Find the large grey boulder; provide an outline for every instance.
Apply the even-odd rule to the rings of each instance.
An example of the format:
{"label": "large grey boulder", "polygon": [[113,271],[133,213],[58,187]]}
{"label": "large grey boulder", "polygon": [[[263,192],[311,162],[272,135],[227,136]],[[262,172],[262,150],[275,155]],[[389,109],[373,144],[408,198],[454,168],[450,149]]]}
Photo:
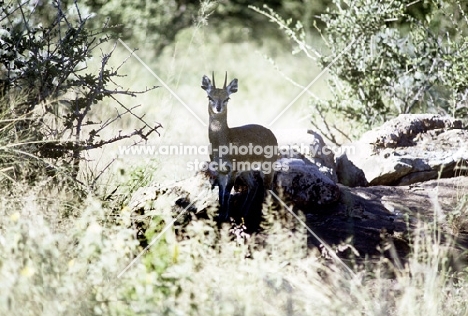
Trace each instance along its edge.
{"label": "large grey boulder", "polygon": [[[322,239],[318,241],[314,236],[310,236],[309,244],[320,248],[322,240],[330,245],[351,244],[356,251],[358,258],[380,260],[382,254],[392,260],[398,257],[399,263],[403,265],[411,248],[412,239],[416,236],[428,235],[436,233],[429,228],[437,226],[437,235],[444,247],[449,247],[450,259],[458,263],[463,263],[465,269],[468,262],[467,248],[468,244],[468,177],[458,177],[432,180],[406,186],[375,186],[351,188],[340,185],[340,199],[335,203],[323,207],[323,212],[307,214],[307,226]],[[342,252],[336,254],[348,258],[347,248]],[[420,227],[428,227],[422,231]]]}
{"label": "large grey boulder", "polygon": [[388,121],[380,127],[367,132],[361,137],[360,142],[370,144],[372,144],[374,150],[381,148],[391,148],[406,147],[416,145],[420,135],[433,130],[437,130],[462,129],[462,122],[450,117],[431,114],[401,114],[396,118]]}
{"label": "large grey boulder", "polygon": [[[167,185],[156,184],[141,188],[135,192],[128,206],[130,210],[136,214],[155,215],[159,216],[163,214],[173,216],[183,212],[187,213],[180,218],[184,218],[190,214],[197,214],[204,212],[211,207],[217,207],[218,203],[217,189],[213,187],[215,175],[208,171],[197,173],[192,177]],[[339,199],[339,188],[336,183],[321,172],[317,166],[301,159],[289,158],[283,158],[277,161],[283,166],[283,170],[277,171],[275,177],[274,189],[287,201],[299,207],[305,207],[331,204]],[[237,207],[237,201],[243,201],[246,192],[241,184],[235,187],[237,191],[232,194],[231,203],[233,208]]]}
{"label": "large grey boulder", "polygon": [[[438,178],[452,177],[464,172],[462,168],[468,161],[468,131],[462,128],[461,121],[452,118],[426,114],[405,114],[387,122],[380,127],[364,134],[359,141],[347,145],[347,153],[337,158],[337,164],[342,165],[347,160],[364,173],[366,179],[370,185],[406,185]],[[353,178],[348,174],[357,170],[341,168],[338,171],[338,178]]]}
{"label": "large grey boulder", "polygon": [[298,129],[283,129],[275,131],[280,149],[281,158],[290,158],[301,159],[307,164],[315,165],[319,169],[321,173],[325,175],[335,182],[338,180],[335,169],[335,159],[333,150],[326,145],[321,135],[312,130]]}
{"label": "large grey boulder", "polygon": [[339,186],[326,175],[325,176],[316,165],[305,162],[304,160],[292,158],[283,158],[277,161],[288,168],[276,172],[276,190],[282,194],[289,201],[293,202],[295,206],[307,209],[311,206],[331,204],[339,199]]}
{"label": "large grey boulder", "polygon": [[[322,241],[331,246],[335,245],[350,244],[355,250],[355,257],[363,259],[379,259],[383,255],[394,260],[397,255],[399,262],[404,264],[405,257],[408,255],[413,234],[421,234],[421,222],[433,223],[437,222],[440,235],[446,240],[454,240],[451,252],[452,260],[465,262],[468,258],[465,250],[468,245],[468,219],[466,215],[468,210],[468,177],[460,177],[433,180],[407,186],[376,186],[352,188],[340,185],[333,185],[327,177],[316,173],[317,169],[294,158],[282,162],[289,162],[291,168],[289,172],[282,171],[277,174],[277,185],[282,186],[288,191],[284,197],[307,213],[306,224],[315,235],[308,235],[308,246],[323,248]],[[134,225],[138,232],[138,236],[145,246],[145,231],[148,227],[152,216],[168,216],[164,221],[168,224],[174,219],[178,219],[178,224],[187,224],[194,216],[217,206],[217,192],[211,188],[212,175],[205,173],[198,173],[192,177],[167,186],[155,185],[140,189],[133,197],[129,207],[134,214]],[[341,250],[337,247],[337,255],[347,258],[346,247]]]}

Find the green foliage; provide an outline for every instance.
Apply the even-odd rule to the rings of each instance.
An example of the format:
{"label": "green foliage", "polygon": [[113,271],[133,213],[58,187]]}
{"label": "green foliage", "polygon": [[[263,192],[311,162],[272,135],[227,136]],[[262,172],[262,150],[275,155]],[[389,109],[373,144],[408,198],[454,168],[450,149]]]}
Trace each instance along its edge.
{"label": "green foliage", "polygon": [[[328,67],[332,76],[331,89],[336,99],[316,104],[320,109],[332,108],[340,111],[348,119],[355,120],[368,127],[380,124],[389,118],[401,113],[446,112],[458,117],[459,113],[453,106],[463,102],[468,88],[466,84],[468,76],[459,69],[466,68],[466,33],[456,24],[461,23],[466,27],[466,20],[457,20],[445,13],[454,8],[457,4],[446,1],[427,1],[432,9],[420,18],[411,15],[409,10],[411,6],[405,1],[386,1],[378,3],[366,0],[352,1],[334,1],[337,9],[321,16],[327,27],[324,33],[324,39],[331,52],[330,56],[322,56],[319,60],[323,67]],[[441,20],[452,22],[457,31],[457,35],[450,35],[446,29],[434,28],[434,24]]]}
{"label": "green foliage", "polygon": [[[325,41],[333,54],[320,58],[323,67],[328,66],[332,75],[331,89],[334,94],[334,100],[313,104],[322,111],[329,108],[341,113],[346,119],[356,121],[368,129],[400,113],[444,112],[457,117],[463,117],[463,110],[468,86],[466,86],[467,74],[458,70],[466,67],[466,24],[466,19],[456,19],[446,12],[457,8],[457,4],[446,1],[428,1],[432,8],[425,16],[418,18],[411,15],[409,11],[410,6],[404,1],[390,1],[378,4],[370,1],[358,1],[352,4],[345,0],[342,9],[336,0],[338,10],[321,16],[327,25]],[[434,27],[442,20],[451,24],[444,29]],[[457,29],[457,33],[452,36],[448,31],[451,27]]]}
{"label": "green foliage", "polygon": [[[16,141],[33,143],[34,147],[29,145],[26,155],[49,160],[47,166],[58,171],[61,167],[71,173],[72,178],[76,178],[82,158],[82,153],[127,138],[135,137],[141,140],[155,132],[160,126],[152,127],[140,119],[143,126],[130,133],[102,139],[100,134],[114,122],[120,120],[123,116],[132,114],[132,110],[115,99],[114,95],[119,94],[133,96],[138,92],[125,90],[114,84],[114,79],[120,76],[117,70],[108,65],[114,48],[108,53],[102,53],[100,66],[96,72],[89,70],[88,63],[95,50],[110,39],[105,34],[93,31],[86,27],[87,19],[82,17],[78,6],[70,7],[66,15],[59,1],[54,1],[46,18],[42,19],[37,17],[33,8],[20,4],[1,4],[4,17],[1,21],[0,39],[2,44],[0,51],[0,77],[2,102],[0,110],[2,118],[10,131],[15,133]],[[98,106],[106,98],[117,101],[123,110],[102,122],[94,121],[91,117],[92,110]],[[50,18],[50,24],[46,24]]]}
{"label": "green foliage", "polygon": [[[277,12],[294,18],[308,21],[315,15],[323,12],[330,0],[314,1],[283,0],[257,1],[236,0],[230,1],[193,0],[189,1],[174,0],[166,1],[161,0],[155,1],[149,1],[143,0],[123,2],[116,0],[107,1],[101,0],[88,0],[84,2],[94,14],[91,21],[95,27],[108,26],[110,31],[117,36],[136,45],[143,45],[158,56],[164,48],[173,43],[178,33],[184,29],[194,25],[201,25],[209,23],[223,32],[228,41],[238,41],[247,38],[261,41],[270,36],[280,36],[282,34],[264,27],[264,22],[248,8],[249,5],[258,6],[266,3]],[[307,24],[308,29],[313,25]]]}
{"label": "green foliage", "polygon": [[[124,268],[136,244],[132,237],[132,231],[123,227],[112,225],[105,221],[105,211],[100,202],[93,199],[86,200],[80,211],[80,216],[74,219],[72,223],[60,217],[59,212],[64,206],[64,202],[77,202],[60,192],[56,194],[37,191],[38,186],[29,186],[27,192],[21,192],[17,189],[1,195],[2,213],[0,224],[0,250],[2,254],[0,261],[0,275],[4,291],[1,296],[0,313],[5,314],[14,313],[20,315],[55,314],[60,311],[75,314],[95,314],[96,310],[105,306],[115,293],[108,285],[108,280],[115,280],[115,275]],[[50,222],[60,222],[61,226],[58,230]]]}
{"label": "green foliage", "polygon": [[[325,26],[321,32],[327,50],[327,54],[307,43],[305,30],[299,22],[294,24],[291,19],[285,20],[271,8],[255,9],[279,26],[297,47],[296,51],[304,52],[307,56],[320,64],[330,74],[329,85],[333,97],[327,100],[313,99],[311,103],[315,117],[313,123],[330,141],[337,143],[344,137],[350,139],[371,128],[401,113],[420,113],[424,112],[443,113],[467,120],[467,105],[466,100],[468,93],[467,56],[467,19],[463,5],[460,1],[444,0],[430,0],[419,3],[407,1],[333,0],[333,6],[320,16]],[[334,123],[344,121],[350,122],[349,127],[343,130]]]}
{"label": "green foliage", "polygon": [[[96,35],[84,27],[85,21],[81,17],[64,15],[58,1],[55,8],[56,16],[54,21],[49,26],[45,26],[26,15],[24,6],[11,5],[2,8],[5,15],[1,32],[2,48],[0,57],[2,81],[4,93],[12,92],[28,95],[28,100],[22,104],[25,108],[15,109],[22,114],[32,110],[37,104],[48,99],[54,99],[71,88],[78,86],[78,79],[84,86],[92,84],[95,79],[90,75],[85,75],[78,66],[83,64],[96,46]],[[104,36],[99,40],[99,44],[107,40]]]}
{"label": "green foliage", "polygon": [[151,45],[151,49],[158,52],[172,42],[179,31],[192,25],[194,16],[196,16],[199,2],[174,1],[176,0],[165,1],[161,0],[155,1],[137,0],[139,1],[113,1],[89,0],[85,2],[96,15],[92,20],[96,26],[104,24],[110,26],[110,30],[125,40],[130,40],[134,43],[146,43]]}

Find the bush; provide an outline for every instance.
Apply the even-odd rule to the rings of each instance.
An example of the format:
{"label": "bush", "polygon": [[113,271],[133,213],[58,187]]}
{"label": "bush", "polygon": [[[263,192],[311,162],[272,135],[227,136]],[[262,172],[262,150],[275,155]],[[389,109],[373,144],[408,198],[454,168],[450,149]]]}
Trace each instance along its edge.
{"label": "bush", "polygon": [[184,28],[188,27],[192,24],[197,13],[198,6],[198,2],[194,3],[177,1],[148,1],[144,0],[127,2],[115,1],[89,0],[85,2],[97,16],[92,20],[95,26],[100,25],[106,25],[112,33],[125,40],[130,40],[134,43],[142,44],[146,42],[151,44],[151,49],[158,53],[169,44],[173,42],[178,32]]}
{"label": "bush", "polygon": [[[2,7],[4,15],[0,32],[0,40],[2,44],[0,52],[0,80],[3,99],[0,110],[2,131],[10,136],[5,138],[11,143],[0,148],[5,154],[0,156],[7,157],[14,151],[14,156],[40,161],[49,168],[56,172],[64,168],[76,180],[82,153],[127,138],[135,137],[140,140],[146,140],[149,135],[157,131],[160,125],[151,126],[138,117],[142,126],[137,128],[131,133],[119,135],[105,139],[101,138],[100,133],[124,116],[133,115],[133,108],[125,106],[114,97],[118,94],[132,96],[146,91],[130,91],[117,86],[113,80],[121,76],[118,72],[120,67],[114,69],[109,64],[115,45],[108,52],[101,55],[101,62],[96,72],[90,71],[89,61],[96,49],[109,41],[109,36],[103,33],[91,30],[86,27],[87,17],[83,17],[77,5],[69,9],[66,14],[59,1],[54,1],[52,7],[54,16],[49,25],[46,19],[36,18],[34,9],[21,4],[10,4]],[[116,101],[122,109],[103,122],[92,121],[90,114],[106,97]]]}
{"label": "bush", "polygon": [[[330,53],[326,55],[306,44],[304,27],[299,23],[293,26],[291,21],[286,21],[269,8],[257,11],[267,16],[285,30],[287,35],[294,40],[300,50],[319,63],[332,76],[328,83],[333,97],[328,100],[310,100],[315,114],[314,124],[331,141],[336,143],[344,136],[350,139],[371,128],[401,113],[418,113],[425,112],[449,114],[455,117],[467,119],[468,74],[463,70],[468,67],[467,32],[467,19],[464,8],[460,1],[437,0],[424,2],[425,9],[424,14],[414,14],[421,11],[410,8],[417,2],[399,1],[374,2],[367,0],[333,0],[333,9],[329,9],[320,17],[326,26],[321,35]],[[329,120],[331,115],[338,121],[348,120],[352,127],[343,132],[335,123]],[[324,124],[319,122],[328,119]]]}
{"label": "bush", "polygon": [[[280,37],[282,33],[274,32],[264,27],[264,22],[248,8],[248,5],[260,5],[266,1],[248,1],[244,0],[222,1],[213,1],[209,0],[197,1],[166,0],[150,1],[143,0],[124,2],[116,0],[105,1],[101,0],[88,0],[84,2],[95,15],[91,21],[96,26],[106,24],[115,35],[138,45],[149,44],[145,47],[155,55],[159,55],[164,48],[173,43],[179,32],[193,25],[206,24],[209,16],[209,23],[223,33],[223,37],[228,41],[246,40],[246,37],[260,41],[272,36]],[[271,7],[282,14],[291,15],[296,18],[310,18],[319,13],[323,12],[329,0],[314,1],[282,0],[271,0],[266,2]]]}

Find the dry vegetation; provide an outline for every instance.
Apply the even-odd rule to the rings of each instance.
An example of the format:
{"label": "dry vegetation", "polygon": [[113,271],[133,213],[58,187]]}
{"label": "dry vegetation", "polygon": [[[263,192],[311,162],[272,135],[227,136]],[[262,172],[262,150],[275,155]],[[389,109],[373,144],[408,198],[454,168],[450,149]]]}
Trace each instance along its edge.
{"label": "dry vegetation", "polygon": [[[421,223],[420,234],[414,236],[412,254],[406,266],[395,267],[384,258],[379,262],[354,263],[352,259],[345,261],[352,269],[343,267],[343,262],[322,258],[317,250],[307,249],[306,230],[286,211],[265,204],[266,223],[261,245],[253,238],[244,244],[233,241],[226,229],[219,231],[212,221],[192,221],[182,239],[170,227],[138,260],[133,261],[141,252],[130,224],[132,215],[126,205],[132,193],[140,186],[153,182],[162,183],[190,176],[185,163],[194,159],[207,160],[207,156],[176,156],[122,155],[117,146],[133,144],[123,142],[90,152],[81,169],[80,179],[84,181],[99,172],[112,161],[94,192],[88,192],[75,183],[48,178],[31,182],[28,177],[8,179],[8,168],[20,168],[26,175],[34,170],[35,156],[26,161],[10,149],[22,143],[6,120],[0,117],[0,160],[10,162],[1,166],[0,215],[0,314],[9,315],[305,315],[468,315],[468,277],[466,268],[454,272],[448,263],[446,249],[434,231],[438,223]],[[152,70],[203,122],[198,121],[176,97],[163,87],[130,99],[131,104],[142,104],[134,112],[148,121],[162,123],[161,136],[153,135],[145,145],[156,146],[187,144],[206,145],[208,113],[205,94],[200,87],[202,75],[214,71],[220,79],[227,70],[229,78],[239,78],[239,91],[230,102],[229,120],[232,126],[250,123],[268,125],[302,89],[289,83],[263,55],[272,56],[283,74],[306,86],[320,71],[308,58],[291,55],[289,49],[272,39],[261,44],[244,41],[226,44],[219,30],[200,25],[180,33],[175,43],[167,47],[160,56],[154,57],[148,44],[135,52],[145,64],[131,56],[121,68],[121,84],[134,91],[161,84],[152,74]],[[279,132],[283,129],[310,127],[308,117],[308,96],[304,95],[270,128]],[[149,239],[158,235],[171,220],[163,216],[171,205],[162,206]],[[104,102],[91,115],[100,120],[117,108],[113,102]],[[111,134],[132,130],[134,121],[129,117],[105,132]],[[119,41],[112,60],[118,65],[131,53]],[[310,90],[322,98],[328,95],[324,81],[319,81]],[[468,212],[465,192],[460,192],[460,206],[456,214]],[[14,107],[17,100],[2,100],[2,108]]]}

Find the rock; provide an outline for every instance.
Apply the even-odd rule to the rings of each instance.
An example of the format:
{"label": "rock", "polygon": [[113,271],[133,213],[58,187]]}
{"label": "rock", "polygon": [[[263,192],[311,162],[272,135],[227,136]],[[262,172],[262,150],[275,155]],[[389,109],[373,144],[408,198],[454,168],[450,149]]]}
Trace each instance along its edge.
{"label": "rock", "polygon": [[349,187],[368,186],[368,183],[365,176],[364,172],[359,168],[352,163],[348,158],[346,154],[342,154],[336,158],[336,166],[337,182],[344,185]]}
{"label": "rock", "polygon": [[[337,255],[348,259],[350,248],[355,259],[378,260],[383,255],[392,260],[399,258],[394,264],[404,264],[411,247],[411,242],[415,234],[420,234],[423,223],[429,223],[432,228],[435,222],[441,242],[453,240],[450,247],[450,261],[466,264],[468,257],[463,251],[468,245],[468,177],[462,176],[445,179],[438,179],[410,185],[392,186],[349,187],[337,184],[321,173],[318,167],[300,159],[283,158],[278,161],[289,169],[277,172],[275,177],[276,191],[283,194],[284,201],[305,212],[307,228],[315,233],[308,236],[308,246],[324,249],[322,243],[337,247]],[[144,248],[148,242],[145,238],[145,233],[153,216],[163,216],[167,224],[174,219],[182,231],[184,226],[195,217],[206,218],[207,211],[218,206],[218,197],[217,190],[212,188],[213,174],[206,172],[200,172],[192,177],[167,186],[155,185],[138,190],[132,198],[129,207],[136,215],[134,223],[141,244]],[[234,209],[242,204],[244,192],[241,188],[232,195],[232,205]],[[426,177],[421,173],[408,173],[408,182]],[[452,131],[445,136],[452,138],[459,134]],[[255,174],[257,182],[261,183],[261,175]],[[401,170],[407,169],[402,163]]]}
{"label": "rock", "polygon": [[456,120],[450,117],[431,114],[401,114],[396,118],[388,121],[378,128],[367,132],[361,137],[360,142],[371,144],[376,148],[390,148],[405,147],[415,145],[414,141],[417,136],[430,130],[445,129],[462,129],[462,123],[460,120]]}
{"label": "rock", "polygon": [[340,168],[338,172],[339,179],[348,179],[353,177],[356,169],[342,167],[347,159],[355,166],[364,172],[366,179],[370,185],[406,185],[438,178],[452,177],[464,171],[459,168],[468,162],[468,131],[461,128],[461,121],[446,117],[441,117],[437,115],[412,115],[406,114],[398,117],[386,123],[381,127],[367,133],[358,141],[347,146],[346,158],[342,156],[339,157]]}
{"label": "rock", "polygon": [[145,235],[146,230],[149,226],[153,216],[163,217],[167,224],[176,218],[178,224],[189,222],[194,214],[202,217],[206,216],[207,209],[217,204],[218,194],[212,190],[213,176],[211,173],[207,172],[197,172],[193,177],[168,185],[155,184],[141,188],[134,193],[129,203],[128,208],[132,215],[132,225],[136,230],[137,237],[143,247],[147,246],[147,241]]}
{"label": "rock", "polygon": [[165,201],[167,201],[169,206],[179,208],[181,203],[176,201],[184,200],[192,204],[192,208],[198,211],[203,210],[213,203],[217,196],[212,193],[212,175],[207,172],[197,172],[194,177],[175,182],[174,184],[166,185],[155,184],[138,189],[133,195],[128,206],[133,211],[141,209],[154,209],[154,202],[163,196]]}
{"label": "rock", "polygon": [[[198,172],[195,176],[167,186],[155,185],[139,189],[133,196],[128,206],[133,213],[148,216],[156,215],[160,216],[164,215],[175,217],[185,210],[185,215],[181,216],[180,222],[184,222],[190,214],[199,214],[209,208],[218,206],[218,192],[213,186],[214,174],[207,172]],[[282,193],[285,199],[292,202],[297,206],[305,208],[317,205],[325,205],[335,202],[339,197],[339,189],[337,185],[319,170],[317,166],[301,159],[283,158],[278,161],[282,166],[286,166],[287,170],[278,171],[275,176],[276,190]],[[241,208],[245,199],[246,193],[245,187],[240,176],[236,181],[235,190],[231,195],[230,210],[234,217],[238,214],[243,214]],[[253,171],[254,180],[259,182],[259,194],[258,203],[254,202],[257,213],[261,214],[263,195],[262,177]],[[252,213],[252,220],[259,221]]]}
{"label": "rock", "polygon": [[290,158],[283,158],[278,161],[284,166],[288,166],[287,170],[277,171],[275,179],[277,191],[281,192],[286,199],[292,202],[299,208],[307,208],[316,205],[325,205],[330,204],[338,200],[339,196],[339,187],[328,177],[322,173],[316,165],[308,163],[300,159]]}
{"label": "rock", "polygon": [[332,181],[337,182],[337,177],[335,169],[334,152],[325,143],[321,135],[312,130],[296,129],[284,129],[275,131],[280,149],[281,157],[284,158],[291,158],[300,159],[309,164],[314,165],[325,175],[329,177]]}
{"label": "rock", "polygon": [[[352,188],[335,184],[327,177],[321,174],[316,167],[298,159],[282,159],[281,163],[287,163],[290,169],[278,172],[276,178],[278,187],[283,189],[284,197],[306,213],[306,225],[320,240],[312,235],[308,235],[308,246],[322,248],[323,242],[330,246],[337,245],[337,255],[347,259],[349,255],[348,249],[354,249],[353,254],[357,259],[378,260],[383,255],[392,260],[398,258],[397,264],[404,264],[410,249],[414,234],[420,234],[423,223],[429,223],[432,228],[436,222],[441,242],[454,239],[450,251],[453,262],[466,264],[467,256],[463,251],[468,245],[468,177],[463,176],[446,179],[433,180],[406,186],[377,186]],[[144,239],[145,231],[152,216],[168,216],[166,222],[185,214],[184,219],[177,222],[187,223],[194,218],[189,215],[202,213],[211,207],[218,207],[217,192],[211,188],[212,175],[198,172],[195,176],[168,186],[155,185],[139,190],[133,197],[129,206],[133,212],[140,214],[135,223],[143,247],[148,243]],[[234,200],[243,193],[233,194]],[[342,246],[348,243],[352,248]]]}
{"label": "rock", "polygon": [[[336,203],[322,207],[321,212],[312,213],[307,215],[307,224],[311,230],[329,245],[338,245],[350,240],[349,244],[355,248],[359,254],[358,258],[379,259],[382,254],[391,259],[394,255],[390,252],[394,250],[402,264],[410,250],[411,240],[415,234],[421,234],[425,222],[430,227],[438,227],[437,238],[441,238],[441,242],[453,240],[451,244],[453,259],[464,261],[468,260],[468,256],[465,250],[468,245],[468,177],[461,176],[452,178],[432,180],[407,186],[376,186],[351,188],[340,185],[340,198]],[[321,243],[313,236],[309,236],[309,245],[313,247],[319,247]],[[340,256],[347,257],[347,253],[339,253]],[[436,234],[427,230],[427,234]]]}

